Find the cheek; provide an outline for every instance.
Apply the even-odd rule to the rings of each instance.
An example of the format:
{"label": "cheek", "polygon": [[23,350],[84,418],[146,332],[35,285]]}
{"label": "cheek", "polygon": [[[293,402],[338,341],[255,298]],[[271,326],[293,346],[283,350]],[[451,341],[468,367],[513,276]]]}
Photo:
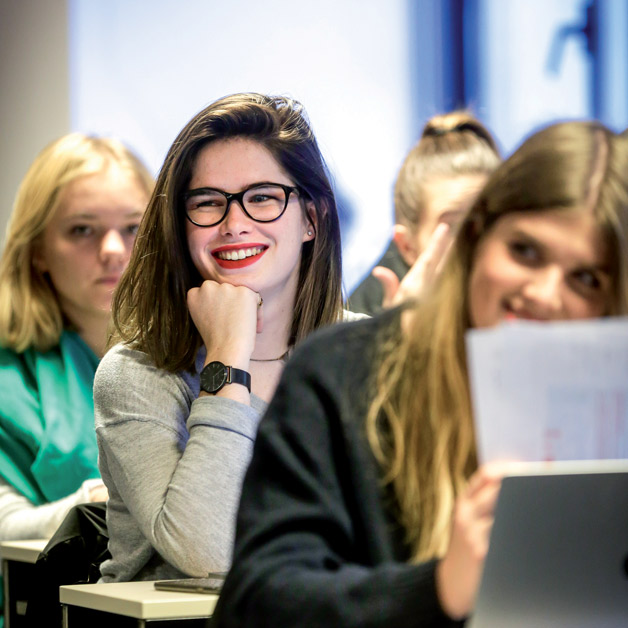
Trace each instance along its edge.
{"label": "cheek", "polygon": [[260,232],[271,239],[285,252],[297,248],[300,250],[303,244],[304,240],[311,239],[306,235],[308,229],[313,231],[313,227],[308,222],[300,211],[298,215],[283,215],[287,219],[282,223],[283,218],[276,222],[265,225],[261,224],[258,227]]}
{"label": "cheek", "polygon": [[511,257],[502,242],[487,241],[483,247],[479,249],[474,264],[471,276],[472,280],[485,291],[492,291],[496,289],[504,288],[513,283],[517,283],[520,277],[522,268]]}
{"label": "cheek", "polygon": [[468,297],[467,301],[469,310],[468,314],[472,327],[479,327],[481,321],[485,303],[485,296],[482,277],[480,273],[480,269],[476,266],[471,273],[468,286]]}
{"label": "cheek", "polygon": [[71,255],[65,254],[59,250],[54,258],[47,266],[47,273],[50,280],[56,291],[62,294],[72,294],[83,285],[93,272],[94,266],[90,260],[76,251]]}
{"label": "cheek", "polygon": [[[48,241],[44,247],[42,253],[42,259],[44,266],[51,275],[74,270],[75,274],[77,269],[85,264],[85,256],[81,247],[74,246],[59,238],[58,240]],[[78,264],[77,260],[83,260]]]}
{"label": "cheek", "polygon": [[470,274],[468,289],[469,316],[473,327],[481,327],[492,323],[487,318],[497,307],[501,299],[501,293],[506,288],[508,272],[504,273],[507,261],[499,258],[491,248],[487,248],[479,252]]}
{"label": "cheek", "polygon": [[610,308],[608,299],[604,298],[589,300],[579,295],[573,293],[569,293],[565,299],[565,306],[570,318],[580,319],[599,318],[608,315]]}
{"label": "cheek", "polygon": [[200,231],[198,227],[191,226],[186,228],[187,244],[192,260],[197,261],[205,247],[206,237]]}
{"label": "cheek", "polygon": [[127,257],[130,257],[136,240],[137,234],[130,234],[130,233],[123,236],[124,245],[126,250]]}

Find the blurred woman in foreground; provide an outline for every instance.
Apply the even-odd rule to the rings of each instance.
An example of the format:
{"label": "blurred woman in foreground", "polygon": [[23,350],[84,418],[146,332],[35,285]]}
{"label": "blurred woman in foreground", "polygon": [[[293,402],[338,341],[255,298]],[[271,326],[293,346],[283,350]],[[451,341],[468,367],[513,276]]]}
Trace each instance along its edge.
{"label": "blurred woman in foreground", "polygon": [[324,331],[296,351],[260,426],[240,505],[233,568],[228,576],[213,620],[222,628],[237,626],[434,626],[458,626],[472,612],[490,532],[502,470],[487,466],[478,469],[463,336],[468,329],[490,327],[515,318],[555,321],[626,314],[628,290],[628,142],[594,121],[555,124],[533,135],[493,174],[463,223],[440,278],[422,301],[376,318]]}

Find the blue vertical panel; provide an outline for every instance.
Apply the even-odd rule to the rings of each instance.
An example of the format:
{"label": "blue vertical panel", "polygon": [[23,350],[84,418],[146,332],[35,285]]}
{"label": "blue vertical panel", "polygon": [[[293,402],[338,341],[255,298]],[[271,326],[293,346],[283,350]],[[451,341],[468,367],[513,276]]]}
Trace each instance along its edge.
{"label": "blue vertical panel", "polygon": [[413,109],[417,114],[417,137],[425,121],[436,114],[467,106],[465,59],[465,0],[409,0],[411,66],[414,78],[413,95]]}
{"label": "blue vertical panel", "polygon": [[413,131],[407,145],[408,149],[418,138],[425,121],[434,115],[444,110],[444,74],[442,48],[443,48],[441,23],[442,7],[439,0],[407,0],[408,14],[408,33],[411,79],[411,106]]}
{"label": "blue vertical panel", "polygon": [[597,0],[598,10],[598,24],[600,36],[598,40],[599,70],[598,88],[599,116],[604,123],[616,130],[624,130],[628,124],[628,3],[624,0]]}
{"label": "blue vertical panel", "polygon": [[478,116],[482,117],[483,113],[480,108],[479,101],[479,94],[481,90],[480,80],[481,76],[479,65],[479,57],[480,53],[479,46],[480,27],[479,20],[478,0],[464,0],[463,5],[463,53],[462,51],[465,81],[465,103],[468,108],[475,112]]}
{"label": "blue vertical panel", "polygon": [[464,108],[467,103],[465,84],[464,49],[464,30],[463,25],[465,0],[442,0],[442,40],[444,64],[445,83],[444,100],[445,110],[450,110]]}

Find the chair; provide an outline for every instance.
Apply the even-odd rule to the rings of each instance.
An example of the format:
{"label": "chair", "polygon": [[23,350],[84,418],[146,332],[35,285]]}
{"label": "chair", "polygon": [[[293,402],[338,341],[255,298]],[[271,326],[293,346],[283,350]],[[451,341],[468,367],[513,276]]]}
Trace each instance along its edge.
{"label": "chair", "polygon": [[28,598],[25,621],[27,626],[38,627],[44,626],[62,628],[62,617],[59,599],[59,585],[96,583],[100,576],[100,564],[111,557],[107,547],[108,543],[108,536],[106,524],[106,504],[102,502],[79,504],[70,510],[36,561],[31,593]]}

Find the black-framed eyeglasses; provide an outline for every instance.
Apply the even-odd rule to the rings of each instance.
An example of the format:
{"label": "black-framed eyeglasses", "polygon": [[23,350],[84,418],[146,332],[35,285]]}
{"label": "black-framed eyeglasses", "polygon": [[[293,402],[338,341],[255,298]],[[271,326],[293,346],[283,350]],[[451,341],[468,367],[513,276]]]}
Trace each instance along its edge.
{"label": "black-framed eyeglasses", "polygon": [[185,211],[188,219],[197,226],[206,227],[214,226],[222,222],[226,217],[233,201],[237,201],[247,216],[256,222],[267,223],[278,220],[286,210],[291,193],[299,193],[298,187],[275,183],[266,182],[255,184],[237,193],[231,193],[212,188],[198,188],[184,192]]}

